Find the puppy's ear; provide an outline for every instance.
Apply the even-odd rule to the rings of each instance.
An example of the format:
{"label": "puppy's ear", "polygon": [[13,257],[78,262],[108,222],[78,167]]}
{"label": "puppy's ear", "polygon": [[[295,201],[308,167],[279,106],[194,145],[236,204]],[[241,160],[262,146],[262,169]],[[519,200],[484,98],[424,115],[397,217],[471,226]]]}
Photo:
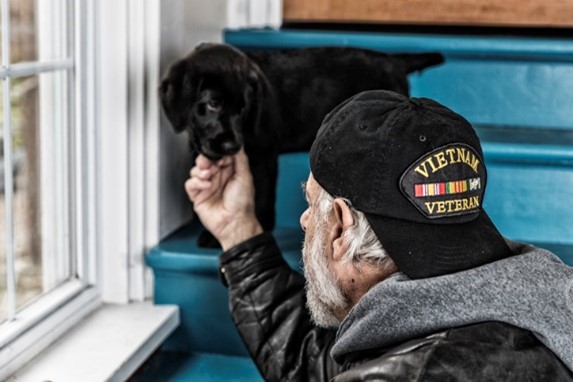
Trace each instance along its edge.
{"label": "puppy's ear", "polygon": [[191,79],[192,73],[183,65],[178,65],[169,70],[168,74],[163,80],[159,88],[159,95],[164,113],[167,118],[170,122],[174,130],[178,133],[184,131],[188,124],[187,120],[193,103],[193,95]]}
{"label": "puppy's ear", "polygon": [[257,100],[261,96],[260,92],[260,88],[258,76],[254,70],[250,70],[247,76],[247,85],[244,90],[244,96],[248,107],[250,108]]}
{"label": "puppy's ear", "polygon": [[270,86],[266,77],[255,63],[251,63],[247,73],[247,80],[248,86],[245,90],[245,98],[248,105],[251,123],[247,125],[246,129],[252,129],[253,133],[257,136],[264,130],[269,128],[261,125],[263,116],[262,115],[265,109],[263,103],[267,102],[270,95]]}
{"label": "puppy's ear", "polygon": [[273,102],[271,99],[273,95],[270,84],[266,76],[256,64],[252,61],[247,73],[247,80],[250,89],[246,90],[246,98],[249,105],[249,123],[246,124],[245,129],[250,129],[254,135],[262,145],[268,144],[265,140],[274,140],[275,129],[269,128],[269,125],[272,112],[269,108]]}
{"label": "puppy's ear", "polygon": [[248,70],[247,81],[253,90],[253,95],[255,99],[259,102],[269,99],[273,94],[271,86],[269,81],[267,77],[255,62],[250,62],[249,68]]}

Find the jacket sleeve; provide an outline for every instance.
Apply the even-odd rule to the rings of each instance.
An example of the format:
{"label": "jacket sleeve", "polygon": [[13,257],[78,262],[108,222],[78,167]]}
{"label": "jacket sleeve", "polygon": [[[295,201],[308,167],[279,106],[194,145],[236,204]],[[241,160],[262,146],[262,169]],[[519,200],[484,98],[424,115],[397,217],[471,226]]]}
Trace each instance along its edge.
{"label": "jacket sleeve", "polygon": [[236,326],[259,370],[267,381],[327,381],[339,372],[338,366],[329,355],[335,336],[335,331],[318,328],[313,325],[305,306],[304,277],[290,268],[281,255],[274,239],[270,234],[264,233],[234,247],[220,256],[222,281],[228,285],[230,309]]}

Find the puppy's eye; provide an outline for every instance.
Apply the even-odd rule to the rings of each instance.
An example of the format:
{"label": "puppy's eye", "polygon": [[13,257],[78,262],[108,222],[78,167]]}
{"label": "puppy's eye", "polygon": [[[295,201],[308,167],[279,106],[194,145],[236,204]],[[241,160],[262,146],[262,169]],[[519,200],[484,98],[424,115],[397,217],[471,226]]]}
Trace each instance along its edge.
{"label": "puppy's eye", "polygon": [[210,100],[208,101],[207,102],[207,110],[211,112],[219,112],[221,109],[222,105],[220,101],[216,100]]}

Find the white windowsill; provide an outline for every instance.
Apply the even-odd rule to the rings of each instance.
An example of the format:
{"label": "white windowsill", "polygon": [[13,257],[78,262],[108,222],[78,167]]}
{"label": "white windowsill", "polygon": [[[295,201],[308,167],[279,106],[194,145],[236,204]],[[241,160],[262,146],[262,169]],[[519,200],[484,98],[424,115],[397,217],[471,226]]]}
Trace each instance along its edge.
{"label": "white windowsill", "polygon": [[179,324],[179,308],[173,305],[157,305],[147,302],[124,305],[106,304],[86,318],[50,347],[43,353],[12,376],[8,381],[59,381],[122,381],[127,379],[153,352]]}

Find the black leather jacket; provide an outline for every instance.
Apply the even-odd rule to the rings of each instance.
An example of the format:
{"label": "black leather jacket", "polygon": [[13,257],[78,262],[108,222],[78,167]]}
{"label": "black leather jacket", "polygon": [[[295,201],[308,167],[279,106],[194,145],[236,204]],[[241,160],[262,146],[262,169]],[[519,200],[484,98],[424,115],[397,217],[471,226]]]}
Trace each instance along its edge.
{"label": "black leather jacket", "polygon": [[316,327],[312,324],[305,305],[304,278],[298,273],[292,270],[283,259],[271,235],[262,234],[235,247],[221,255],[221,274],[229,289],[230,306],[234,321],[251,355],[264,378],[269,381],[492,381],[573,381],[573,373],[546,347],[530,332],[511,325],[497,322],[486,322],[447,330],[385,349],[378,349],[373,352],[359,352],[347,355],[340,366],[328,355],[336,337],[336,331]]}

